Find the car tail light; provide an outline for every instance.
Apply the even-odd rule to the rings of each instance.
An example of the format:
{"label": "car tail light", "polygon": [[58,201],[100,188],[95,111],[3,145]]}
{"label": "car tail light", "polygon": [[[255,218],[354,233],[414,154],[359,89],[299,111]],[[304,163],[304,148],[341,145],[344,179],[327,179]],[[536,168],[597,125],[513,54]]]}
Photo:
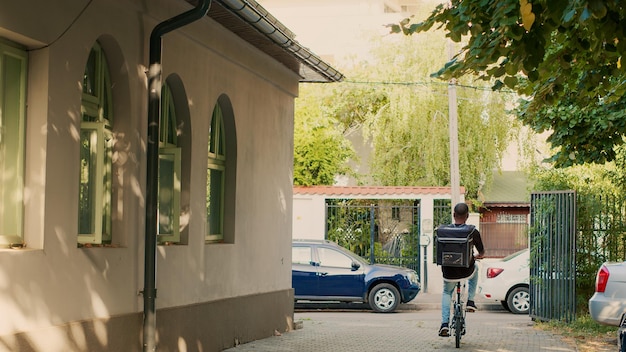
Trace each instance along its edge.
{"label": "car tail light", "polygon": [[487,278],[494,278],[504,271],[504,269],[500,268],[495,268],[491,267],[487,269]]}
{"label": "car tail light", "polygon": [[610,275],[608,269],[603,265],[599,270],[597,274],[595,287],[595,291],[601,293],[605,292],[606,287],[608,282],[609,276]]}

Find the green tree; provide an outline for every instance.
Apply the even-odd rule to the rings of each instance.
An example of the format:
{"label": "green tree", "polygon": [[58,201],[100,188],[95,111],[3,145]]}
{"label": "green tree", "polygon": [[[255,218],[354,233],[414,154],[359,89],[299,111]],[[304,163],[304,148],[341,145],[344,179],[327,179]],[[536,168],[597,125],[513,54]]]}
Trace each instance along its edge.
{"label": "green tree", "polygon": [[[294,178],[297,185],[332,184],[335,175],[356,175],[349,168],[356,159],[352,153],[357,146],[369,151],[369,173],[357,176],[357,181],[369,184],[396,186],[447,186],[450,180],[448,109],[448,85],[430,77],[430,73],[446,61],[446,41],[443,32],[425,34],[416,39],[398,36],[385,36],[372,39],[371,55],[359,57],[340,69],[347,77],[344,82],[327,85],[303,84],[300,96],[296,101],[295,124],[295,161]],[[466,198],[476,200],[478,191],[482,184],[489,184],[493,170],[499,167],[504,151],[512,141],[519,142],[521,125],[510,112],[515,94],[494,93],[487,84],[477,85],[470,77],[459,78],[457,88],[459,121],[460,167],[461,185],[466,188]],[[349,137],[352,142],[344,141]]]}
{"label": "green tree", "polygon": [[548,141],[556,148],[552,160],[557,167],[588,162],[603,163],[616,157],[614,146],[623,144],[626,125],[625,113],[626,71],[620,60],[626,51],[626,32],[624,28],[626,9],[620,0],[575,0],[569,1],[529,0],[472,0],[468,1],[452,0],[449,5],[438,5],[426,20],[416,23],[409,19],[391,26],[392,32],[402,32],[408,35],[441,27],[452,41],[463,43],[461,51],[433,75],[446,80],[470,73],[493,84],[493,89],[511,88],[524,96],[517,112],[519,119],[538,132],[552,131]]}
{"label": "green tree", "polygon": [[303,186],[320,185],[334,185],[336,175],[353,175],[351,169],[348,165],[349,160],[357,160],[356,154],[349,141],[345,139],[343,133],[344,127],[322,107],[326,106],[328,98],[325,94],[322,86],[304,85],[301,90],[301,97],[296,100],[296,114],[294,132],[294,184]]}
{"label": "green tree", "polygon": [[[373,152],[371,160],[372,177],[381,185],[414,186],[447,186],[450,182],[448,85],[429,79],[429,73],[445,61],[446,42],[441,32],[413,39],[409,38],[381,38],[372,53],[372,64],[359,66],[353,73],[354,80],[387,81],[396,84],[382,84],[377,87],[387,99],[388,103],[375,114],[371,115],[368,132],[373,142]],[[507,113],[507,102],[513,95],[494,93],[486,86],[475,86],[469,78],[463,78],[458,82],[457,95],[460,180],[469,199],[477,199],[478,190],[483,183],[490,182],[493,170],[498,168],[503,154],[519,127],[513,115]]]}

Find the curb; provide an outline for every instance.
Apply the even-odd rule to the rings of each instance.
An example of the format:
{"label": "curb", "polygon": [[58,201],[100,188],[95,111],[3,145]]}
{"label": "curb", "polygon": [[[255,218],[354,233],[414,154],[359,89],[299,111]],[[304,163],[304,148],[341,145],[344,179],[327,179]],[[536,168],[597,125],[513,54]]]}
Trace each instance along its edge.
{"label": "curb", "polygon": [[[357,302],[296,302],[294,306],[294,311],[308,311],[332,309],[333,310],[371,310],[368,304]],[[424,310],[441,310],[441,303],[430,301],[428,302],[415,302],[403,303],[398,306],[397,310],[415,311]],[[479,311],[504,311],[504,308],[498,303],[487,303],[475,302]]]}

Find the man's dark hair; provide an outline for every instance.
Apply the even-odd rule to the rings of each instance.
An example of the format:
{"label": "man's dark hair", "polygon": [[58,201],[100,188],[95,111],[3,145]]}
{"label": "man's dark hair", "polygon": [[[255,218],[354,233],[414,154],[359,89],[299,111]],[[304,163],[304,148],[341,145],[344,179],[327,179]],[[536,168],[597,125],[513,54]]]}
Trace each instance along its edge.
{"label": "man's dark hair", "polygon": [[454,208],[454,212],[455,216],[464,216],[468,214],[469,213],[469,209],[466,203],[458,203]]}

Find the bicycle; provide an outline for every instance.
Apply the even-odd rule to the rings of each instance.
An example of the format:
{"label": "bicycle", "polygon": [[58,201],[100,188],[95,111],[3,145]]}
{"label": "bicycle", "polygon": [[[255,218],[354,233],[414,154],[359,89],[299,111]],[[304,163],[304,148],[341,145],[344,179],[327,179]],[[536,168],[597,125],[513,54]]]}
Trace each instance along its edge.
{"label": "bicycle", "polygon": [[454,311],[450,327],[454,331],[455,341],[455,347],[459,349],[460,345],[461,338],[465,333],[465,320],[466,314],[465,303],[462,299],[461,290],[462,292],[462,287],[465,288],[465,283],[461,284],[461,281],[457,281],[456,286],[456,296],[453,303],[453,311]]}

